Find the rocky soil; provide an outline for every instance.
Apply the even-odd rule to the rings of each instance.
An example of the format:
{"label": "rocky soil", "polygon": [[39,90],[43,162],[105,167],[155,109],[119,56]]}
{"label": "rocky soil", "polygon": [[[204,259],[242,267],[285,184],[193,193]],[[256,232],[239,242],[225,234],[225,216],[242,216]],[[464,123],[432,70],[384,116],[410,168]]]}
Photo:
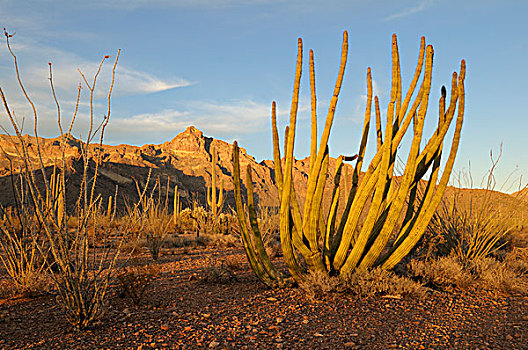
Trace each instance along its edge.
{"label": "rocky soil", "polygon": [[[330,297],[324,300],[309,300],[300,289],[270,290],[260,283],[248,268],[242,251],[236,248],[186,248],[166,251],[159,262],[160,273],[149,286],[140,304],[136,306],[129,297],[121,297],[117,285],[112,287],[106,313],[94,327],[82,332],[74,331],[65,319],[52,294],[47,294],[34,298],[0,298],[0,348],[13,349],[241,349],[394,349],[528,349],[528,297],[495,294],[480,290],[445,292],[432,292],[422,300],[392,297],[374,297],[363,299],[348,295]],[[214,264],[218,265],[227,260],[235,269],[235,274],[215,282],[202,280]],[[138,261],[143,264],[149,261],[148,255],[142,255]]]}

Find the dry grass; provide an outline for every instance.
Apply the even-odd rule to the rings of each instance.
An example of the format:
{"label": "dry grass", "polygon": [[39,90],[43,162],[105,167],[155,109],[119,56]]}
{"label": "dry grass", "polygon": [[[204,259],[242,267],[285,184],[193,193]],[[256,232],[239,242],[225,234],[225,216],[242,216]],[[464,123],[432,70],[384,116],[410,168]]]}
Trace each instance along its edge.
{"label": "dry grass", "polygon": [[455,288],[466,288],[473,283],[474,279],[471,274],[457,258],[457,256],[451,255],[444,257],[440,257],[436,259],[424,260],[412,260],[409,265],[409,271],[411,276],[418,279],[428,286],[439,287],[449,290]]}
{"label": "dry grass", "polygon": [[149,264],[141,266],[136,264],[128,267],[123,267],[117,275],[117,279],[119,284],[120,294],[123,297],[129,297],[135,305],[139,305],[152,281],[158,276],[160,269],[158,265]]}
{"label": "dry grass", "polygon": [[306,296],[312,299],[320,299],[333,294],[351,294],[360,297],[373,297],[388,296],[398,298],[409,296],[417,298],[421,298],[425,296],[426,290],[421,284],[407,278],[397,275],[392,272],[376,268],[374,269],[356,269],[352,273],[341,276],[330,276],[325,272],[317,271],[311,273],[300,285]]}

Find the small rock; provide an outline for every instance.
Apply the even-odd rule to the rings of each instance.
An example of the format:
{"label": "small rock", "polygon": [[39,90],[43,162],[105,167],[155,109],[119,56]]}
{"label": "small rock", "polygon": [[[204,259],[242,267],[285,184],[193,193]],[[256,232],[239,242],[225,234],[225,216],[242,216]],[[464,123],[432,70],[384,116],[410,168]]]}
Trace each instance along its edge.
{"label": "small rock", "polygon": [[219,344],[220,346],[220,343],[215,341],[213,341],[209,343],[209,348],[214,348],[218,346]]}
{"label": "small rock", "polygon": [[284,319],[279,317],[277,318],[276,319],[277,324],[278,323],[282,323],[284,320]]}

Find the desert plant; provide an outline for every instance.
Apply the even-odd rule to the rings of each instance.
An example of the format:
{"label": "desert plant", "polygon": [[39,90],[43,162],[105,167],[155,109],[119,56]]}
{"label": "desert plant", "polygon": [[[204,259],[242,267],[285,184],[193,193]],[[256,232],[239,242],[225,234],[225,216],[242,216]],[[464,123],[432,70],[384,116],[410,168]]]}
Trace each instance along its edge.
{"label": "desert plant", "polygon": [[455,255],[449,255],[434,259],[422,260],[411,260],[409,267],[409,271],[410,275],[420,280],[427,285],[449,289],[450,288],[455,287],[464,289],[471,285],[474,281],[474,277],[471,273]]}
{"label": "desert plant", "polygon": [[472,189],[472,183],[466,184],[463,179],[471,179],[471,174],[459,174],[457,188],[452,190],[452,198],[445,198],[430,222],[428,230],[443,243],[436,245],[439,252],[443,251],[448,254],[453,253],[463,262],[467,263],[485,258],[495,253],[509,242],[510,234],[518,228],[526,224],[523,212],[523,202],[517,199],[513,199],[517,205],[497,200],[496,183],[494,172],[501,158],[502,151],[496,159],[491,156],[491,166],[483,180],[485,187],[474,194],[469,195],[464,187]]}
{"label": "desert plant", "polygon": [[[275,172],[280,204],[280,234],[283,253],[289,272],[295,281],[302,282],[310,270],[346,274],[358,267],[367,269],[378,266],[390,270],[404,258],[421,238],[441,199],[451,174],[459,143],[464,111],[464,98],[465,60],[461,61],[460,74],[453,73],[450,103],[446,106],[446,89],[442,87],[440,96],[438,126],[424,148],[420,151],[424,122],[428,106],[432,75],[433,49],[431,45],[425,47],[425,38],[422,38],[417,67],[406,96],[402,98],[400,65],[396,34],[392,40],[392,85],[390,102],[388,106],[384,138],[381,132],[377,133],[377,151],[360,182],[370,123],[373,92],[371,70],[367,69],[367,104],[362,136],[351,186],[341,218],[336,217],[338,211],[322,212],[322,201],[329,165],[328,142],[346,64],[348,48],[348,33],[344,31],[340,69],[327,116],[325,127],[318,147],[314,64],[313,51],[310,51],[310,78],[312,105],[312,132],[308,184],[304,204],[298,203],[292,178],[294,146],[302,64],[302,39],[298,40],[298,54],[289,124],[284,142],[285,164],[281,163],[279,140],[276,123],[276,105],[272,104],[272,126]],[[248,226],[241,193],[239,157],[239,149],[236,141],[233,146],[233,178],[237,212],[242,233],[242,239],[249,262],[261,281],[270,286],[280,285],[289,281],[273,265],[266,253],[256,218],[251,169],[248,165],[246,174],[247,206],[250,225]],[[393,177],[395,162],[401,142],[412,121],[414,130],[410,149],[403,174],[397,182]],[[450,151],[441,176],[440,171],[444,139],[454,118],[456,125]],[[418,186],[428,170],[430,174],[423,196],[417,196]],[[381,114],[377,96],[375,105],[377,130],[381,131]],[[339,182],[335,182],[331,203],[337,202]],[[411,105],[413,96],[424,66],[423,81]],[[336,177],[342,166],[343,157],[339,157],[337,166]],[[361,215],[365,210],[366,218],[361,222]],[[323,249],[318,245],[323,240]]]}
{"label": "desert plant", "polygon": [[[34,214],[30,210],[29,205],[22,205],[11,208],[5,208],[0,205],[0,215],[3,219],[0,222],[0,260],[14,284],[17,293],[22,294],[30,294],[36,291],[39,282],[45,270],[45,260],[42,258],[37,245],[37,242],[40,230],[40,226]],[[22,195],[19,198],[25,201],[27,197]]]}
{"label": "desert plant", "polygon": [[227,264],[223,261],[221,262],[214,262],[210,263],[204,267],[201,271],[201,281],[205,283],[214,284],[227,284],[232,282],[237,279],[233,266]]}
{"label": "desert plant", "polygon": [[216,176],[217,154],[214,145],[211,145],[212,156],[211,165],[211,186],[207,186],[207,202],[210,208],[214,218],[217,219],[218,215],[222,208],[223,204],[223,180],[221,180],[218,196],[217,198]]}
{"label": "desert plant", "polygon": [[121,296],[130,298],[135,305],[139,305],[146,291],[154,278],[156,278],[160,271],[159,266],[150,264],[146,265],[142,265],[134,264],[136,265],[122,267],[117,277],[119,283],[119,287],[121,292]]}
{"label": "desert plant", "polygon": [[175,228],[179,228],[180,226],[180,220],[182,208],[181,207],[180,197],[178,191],[178,187],[176,184],[174,188],[173,207],[173,224]]}
{"label": "desert plant", "polygon": [[[90,83],[82,72],[73,116],[67,132],[62,128],[61,109],[53,86],[52,64],[49,64],[49,77],[53,100],[57,107],[57,122],[59,127],[61,152],[59,163],[53,166],[51,181],[49,170],[44,164],[41,143],[38,134],[38,115],[36,107],[25,88],[19,70],[17,58],[10,45],[11,34],[4,31],[8,50],[13,59],[17,78],[24,97],[30,106],[34,122],[34,145],[30,146],[28,138],[23,136],[21,125],[9,106],[7,99],[0,88],[0,94],[7,116],[15,134],[13,145],[22,164],[19,177],[28,199],[17,201],[18,212],[28,211],[33,215],[40,228],[32,238],[43,257],[52,261],[48,266],[58,294],[58,300],[64,309],[67,318],[75,328],[82,329],[91,325],[102,313],[109,284],[114,274],[123,241],[131,226],[131,222],[124,219],[114,232],[110,230],[111,226],[102,223],[115,220],[114,216],[101,215],[102,197],[95,193],[99,168],[102,163],[102,145],[104,133],[110,117],[110,101],[114,84],[115,74],[120,52],[116,55],[112,70],[111,82],[107,96],[107,108],[101,122],[96,122],[94,101],[97,81],[103,65],[111,56],[104,55]],[[67,158],[65,154],[66,144],[71,137],[71,132],[77,116],[83,82],[89,92],[89,128],[84,141],[80,143],[80,158],[81,170],[77,169],[80,179],[80,190],[70,210],[67,204]]]}
{"label": "desert plant", "polygon": [[[129,215],[138,218],[143,231],[140,237],[145,238],[145,244],[153,260],[158,260],[161,247],[168,234],[169,234],[174,217],[169,214],[168,209],[168,198],[169,180],[167,186],[167,194],[164,202],[161,197],[161,192],[160,181],[158,177],[154,186],[147,197],[145,194],[145,189],[141,190],[136,182],[138,194],[142,200],[141,205],[133,209]],[[156,190],[158,194],[157,199],[155,195]]]}
{"label": "desert plant", "polygon": [[362,268],[355,269],[349,273],[338,276],[330,276],[323,271],[311,271],[307,277],[299,285],[307,297],[313,299],[321,299],[329,295],[342,294],[350,294],[362,297],[370,297],[383,296],[395,298],[400,298],[406,296],[420,298],[424,296],[426,291],[422,284],[405,277],[399,276],[392,272],[377,267],[369,270]]}

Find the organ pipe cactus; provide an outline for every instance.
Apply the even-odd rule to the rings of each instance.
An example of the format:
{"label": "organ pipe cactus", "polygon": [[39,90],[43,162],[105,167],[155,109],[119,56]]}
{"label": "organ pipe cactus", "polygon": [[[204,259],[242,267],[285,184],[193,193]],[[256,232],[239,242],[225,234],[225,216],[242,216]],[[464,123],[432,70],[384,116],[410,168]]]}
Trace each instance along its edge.
{"label": "organ pipe cactus", "polygon": [[[390,270],[405,257],[421,238],[445,191],[454,163],[459,143],[464,113],[465,95],[464,89],[465,61],[461,60],[460,73],[453,73],[450,100],[446,104],[447,90],[442,86],[439,102],[439,114],[437,128],[422,148],[424,122],[428,108],[433,66],[433,47],[425,44],[425,37],[421,38],[418,61],[413,78],[404,96],[402,89],[399,54],[396,34],[392,39],[392,77],[391,92],[383,131],[378,97],[374,96],[376,125],[376,152],[367,168],[362,170],[371,120],[373,93],[371,68],[367,69],[367,99],[362,135],[350,186],[344,185],[346,201],[339,216],[337,210],[341,184],[340,180],[344,157],[340,156],[337,160],[333,186],[328,213],[323,211],[322,201],[329,170],[329,157],[328,142],[347,60],[348,36],[345,30],[343,37],[341,61],[338,75],[321,139],[317,140],[317,127],[315,81],[313,52],[310,50],[310,71],[312,122],[309,177],[303,206],[298,203],[293,178],[294,146],[303,54],[302,39],[298,40],[298,53],[289,125],[284,144],[284,164],[281,160],[276,119],[276,104],[272,104],[272,126],[275,172],[280,204],[280,233],[282,249],[288,269],[295,282],[301,282],[310,271],[326,271],[333,274],[344,274],[356,268],[370,268],[378,266]],[[247,167],[247,205],[250,227],[248,227],[241,192],[238,146],[235,141],[233,148],[233,175],[237,213],[242,233],[242,238],[250,264],[260,280],[270,286],[278,286],[288,281],[271,263],[264,250],[256,219],[251,178],[252,167]],[[402,141],[412,123],[413,131],[405,167],[402,176],[395,178],[395,164]],[[451,124],[455,124],[451,146],[442,172],[440,172],[444,141]],[[428,172],[429,176],[426,183],[421,181]],[[321,224],[324,218],[327,226]]]}
{"label": "organ pipe cactus", "polygon": [[215,147],[212,144],[211,149],[212,154],[211,169],[211,186],[207,188],[207,202],[213,214],[214,218],[217,218],[218,214],[221,209],[223,205],[223,180],[221,180],[218,197],[217,198],[216,175],[216,171],[217,155]]}

